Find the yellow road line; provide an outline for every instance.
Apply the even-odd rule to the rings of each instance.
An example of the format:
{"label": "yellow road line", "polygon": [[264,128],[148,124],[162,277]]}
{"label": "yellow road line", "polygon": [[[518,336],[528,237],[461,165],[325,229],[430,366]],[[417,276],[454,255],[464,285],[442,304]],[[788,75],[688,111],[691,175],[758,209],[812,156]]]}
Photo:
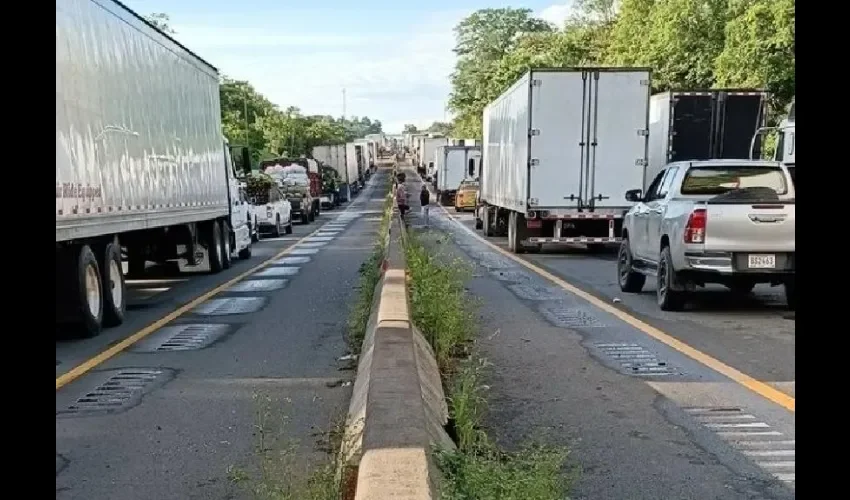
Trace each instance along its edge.
{"label": "yellow road line", "polygon": [[795,412],[795,398],[771,386],[748,375],[648,324],[622,310],[611,305],[591,294],[582,290],[547,271],[503,249],[489,241],[464,225],[443,207],[438,205],[450,219],[472,235],[498,252],[525,267],[544,277],[566,291],[580,297],[595,306],[617,317],[626,323],[679,352],[725,376],[744,387],[792,412]]}
{"label": "yellow road line", "polygon": [[126,338],[120,342],[103,351],[56,378],[56,391],[104,362],[108,360],[185,313],[188,312],[220,292],[262,269],[269,266],[271,262],[288,254],[294,247],[321,230],[321,226],[312,232],[296,241],[291,245],[265,261],[207,292]]}

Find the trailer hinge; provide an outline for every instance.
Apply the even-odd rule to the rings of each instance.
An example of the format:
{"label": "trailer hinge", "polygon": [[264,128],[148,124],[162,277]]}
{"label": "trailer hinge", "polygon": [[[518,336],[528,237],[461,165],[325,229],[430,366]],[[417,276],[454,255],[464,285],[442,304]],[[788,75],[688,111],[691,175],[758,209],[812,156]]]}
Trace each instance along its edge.
{"label": "trailer hinge", "polygon": [[538,79],[532,79],[530,85],[533,87],[541,87],[542,85],[542,80]]}
{"label": "trailer hinge", "polygon": [[645,80],[640,80],[640,85],[643,86],[648,86],[650,85],[650,81],[647,79],[643,79]]}
{"label": "trailer hinge", "polygon": [[540,201],[536,198],[529,198],[527,202],[527,205],[530,206],[537,206],[539,202]]}
{"label": "trailer hinge", "polygon": [[644,167],[648,165],[648,163],[646,159],[639,159],[635,160],[635,166],[642,167]]}
{"label": "trailer hinge", "polygon": [[640,136],[649,136],[649,130],[647,129],[640,129],[638,130],[637,131],[637,135]]}
{"label": "trailer hinge", "polygon": [[532,160],[531,158],[529,164],[532,166],[539,166],[539,159],[533,158]]}
{"label": "trailer hinge", "polygon": [[539,136],[540,134],[540,130],[538,129],[530,129],[529,132],[529,136]]}

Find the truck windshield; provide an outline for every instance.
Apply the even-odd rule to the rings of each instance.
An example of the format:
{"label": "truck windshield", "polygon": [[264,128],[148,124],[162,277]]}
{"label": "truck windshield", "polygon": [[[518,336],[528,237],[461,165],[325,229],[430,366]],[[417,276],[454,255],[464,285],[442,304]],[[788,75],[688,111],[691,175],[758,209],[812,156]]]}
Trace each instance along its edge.
{"label": "truck windshield", "polygon": [[693,167],[689,169],[682,183],[680,192],[684,195],[717,195],[738,189],[760,187],[770,188],[775,191],[777,195],[787,194],[787,185],[782,170],[778,167],[761,166],[757,167],[741,165],[742,166],[717,166]]}

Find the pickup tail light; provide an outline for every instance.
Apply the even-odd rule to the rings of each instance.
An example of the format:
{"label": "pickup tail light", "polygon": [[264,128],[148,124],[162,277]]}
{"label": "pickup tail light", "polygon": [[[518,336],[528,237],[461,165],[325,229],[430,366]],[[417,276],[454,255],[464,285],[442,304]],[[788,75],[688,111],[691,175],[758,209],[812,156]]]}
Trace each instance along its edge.
{"label": "pickup tail light", "polygon": [[707,224],[707,213],[705,208],[699,208],[693,210],[687,221],[684,232],[684,242],[690,244],[699,244],[704,243],[706,226]]}

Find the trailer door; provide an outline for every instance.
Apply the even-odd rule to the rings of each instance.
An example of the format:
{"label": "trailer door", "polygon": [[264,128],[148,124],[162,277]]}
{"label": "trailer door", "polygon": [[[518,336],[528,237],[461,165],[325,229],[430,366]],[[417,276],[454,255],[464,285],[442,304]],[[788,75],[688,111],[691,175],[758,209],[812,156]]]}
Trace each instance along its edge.
{"label": "trailer door", "polygon": [[[747,92],[733,93],[720,93],[718,101],[718,113],[721,126],[717,132],[720,139],[716,156],[723,159],[745,159],[749,157],[751,140],[759,127],[763,126],[764,120],[764,97],[763,93]],[[754,152],[754,158],[760,158],[761,153],[759,137],[757,140]]]}
{"label": "trailer door", "polygon": [[706,92],[674,94],[672,105],[672,122],[670,142],[669,162],[688,160],[703,160],[710,159],[712,155],[712,134],[714,109],[712,93]]}

